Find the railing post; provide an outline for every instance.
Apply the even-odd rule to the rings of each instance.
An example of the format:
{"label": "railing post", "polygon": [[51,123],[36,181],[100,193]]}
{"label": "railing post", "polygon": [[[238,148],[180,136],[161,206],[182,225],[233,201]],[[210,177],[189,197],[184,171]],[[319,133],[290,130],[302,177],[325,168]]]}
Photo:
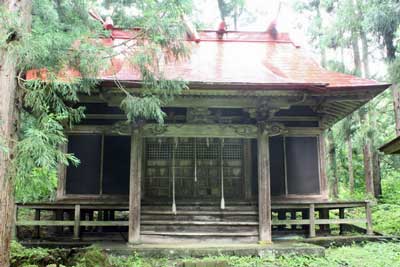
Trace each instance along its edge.
{"label": "railing post", "polygon": [[312,202],[309,207],[309,234],[310,238],[314,237],[316,236],[315,225],[315,206]]}
{"label": "railing post", "polygon": [[81,215],[80,205],[78,204],[75,205],[74,214],[74,232],[73,239],[78,240],[80,237],[80,213]]}
{"label": "railing post", "polygon": [[365,205],[366,221],[366,229],[367,235],[373,235],[372,222],[372,218],[371,203],[370,201],[366,201]]}

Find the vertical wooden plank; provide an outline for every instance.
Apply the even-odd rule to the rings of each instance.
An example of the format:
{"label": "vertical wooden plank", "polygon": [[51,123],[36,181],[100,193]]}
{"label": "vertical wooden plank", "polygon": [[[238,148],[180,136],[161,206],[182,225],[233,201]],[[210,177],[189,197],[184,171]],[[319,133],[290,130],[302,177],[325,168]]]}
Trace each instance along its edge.
{"label": "vertical wooden plank", "polygon": [[[56,199],[62,199],[65,194],[66,180],[66,174],[67,168],[65,164],[60,163],[58,166],[58,179],[56,195]],[[64,153],[67,153],[68,148],[68,144],[64,144],[60,146],[60,150]]]}
{"label": "vertical wooden plank", "polygon": [[243,142],[243,163],[244,183],[244,195],[245,199],[251,199],[252,197],[252,192],[251,183],[252,173],[251,166],[252,162],[251,145],[251,140],[247,139],[244,139]]}
{"label": "vertical wooden plank", "polygon": [[78,204],[75,205],[74,214],[74,230],[73,239],[78,240],[80,237],[80,220],[81,214],[80,205]]}
{"label": "vertical wooden plank", "polygon": [[309,207],[309,222],[310,220],[309,227],[309,234],[310,238],[314,237],[316,236],[315,225],[315,206],[312,202]]}
{"label": "vertical wooden plank", "polygon": [[326,152],[325,135],[325,131],[319,135],[319,167],[320,191],[321,195],[324,199],[328,199],[328,180],[326,170],[326,156],[325,158]]}
{"label": "vertical wooden plank", "polygon": [[[40,221],[41,217],[41,210],[39,209],[35,209],[35,211],[34,220],[39,221]],[[35,238],[40,238],[40,226],[35,226],[33,236]]]}
{"label": "vertical wooden plank", "polygon": [[258,191],[259,221],[259,241],[265,243],[271,243],[272,239],[271,234],[271,205],[270,182],[270,177],[269,142],[269,138],[267,134],[264,130],[260,128],[258,135]]}
{"label": "vertical wooden plank", "polygon": [[372,222],[372,216],[371,203],[370,201],[366,201],[365,207],[366,217],[366,229],[367,235],[373,235]]}
{"label": "vertical wooden plank", "polygon": [[141,198],[141,152],[142,148],[140,131],[139,129],[135,129],[132,134],[131,139],[131,156],[130,179],[129,204],[129,229],[128,242],[132,244],[136,244],[140,242],[140,220]]}
{"label": "vertical wooden plank", "polygon": [[[343,208],[339,208],[339,219],[344,219],[345,215],[345,209]],[[339,225],[340,231],[339,233],[341,236],[344,232],[344,225],[342,224]]]}
{"label": "vertical wooden plank", "polygon": [[[330,213],[329,209],[325,208],[321,208],[319,211],[319,217],[322,219],[329,219],[330,217]],[[330,225],[328,224],[324,224],[326,225],[320,225],[320,230],[326,233],[330,233]]]}

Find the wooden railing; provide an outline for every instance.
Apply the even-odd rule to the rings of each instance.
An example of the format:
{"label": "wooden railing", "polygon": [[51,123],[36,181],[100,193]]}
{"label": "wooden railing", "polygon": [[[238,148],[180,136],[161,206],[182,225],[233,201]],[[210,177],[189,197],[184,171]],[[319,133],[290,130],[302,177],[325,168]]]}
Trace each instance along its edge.
{"label": "wooden railing", "polygon": [[[309,237],[316,237],[316,225],[339,225],[341,230],[343,225],[361,224],[365,224],[366,228],[366,234],[373,235],[372,225],[371,206],[371,202],[367,201],[320,202],[286,202],[274,202],[272,205],[272,212],[280,212],[284,214],[285,219],[273,219],[272,226],[293,226],[302,225],[308,227],[309,233]],[[61,227],[73,227],[73,238],[77,240],[80,238],[80,231],[81,227],[105,227],[128,226],[128,220],[82,220],[81,215],[82,211],[128,211],[130,207],[126,204],[94,203],[70,202],[66,203],[60,202],[52,202],[50,203],[17,203],[15,211],[15,220],[16,220],[14,232],[17,233],[17,228],[23,226],[30,226],[35,227],[36,236],[39,236],[40,231],[40,227],[48,226]],[[56,219],[41,219],[41,211],[64,212],[68,211],[73,214],[73,220]],[[352,208],[365,208],[365,217],[361,218],[345,218],[345,209]],[[34,210],[34,219],[20,219],[18,213],[20,209],[29,209]],[[329,210],[339,210],[339,218],[329,218]],[[286,214],[295,214],[300,211],[304,214],[300,220],[295,216],[291,216],[291,219],[287,219]],[[315,216],[316,211],[319,211],[320,216]],[[325,217],[320,215],[325,213]]]}

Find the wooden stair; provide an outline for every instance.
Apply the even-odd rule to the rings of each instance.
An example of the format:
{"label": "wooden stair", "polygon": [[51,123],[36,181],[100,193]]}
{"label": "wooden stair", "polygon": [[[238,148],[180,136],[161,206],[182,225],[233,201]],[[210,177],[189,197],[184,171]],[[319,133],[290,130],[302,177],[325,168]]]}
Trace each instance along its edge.
{"label": "wooden stair", "polygon": [[243,242],[256,242],[258,239],[258,214],[257,207],[249,203],[231,204],[222,211],[217,203],[207,203],[201,204],[193,203],[189,204],[184,205],[178,205],[176,214],[172,213],[170,205],[162,205],[146,204],[142,205],[141,220],[141,231],[142,241],[151,243],[168,242],[230,242],[234,241]]}

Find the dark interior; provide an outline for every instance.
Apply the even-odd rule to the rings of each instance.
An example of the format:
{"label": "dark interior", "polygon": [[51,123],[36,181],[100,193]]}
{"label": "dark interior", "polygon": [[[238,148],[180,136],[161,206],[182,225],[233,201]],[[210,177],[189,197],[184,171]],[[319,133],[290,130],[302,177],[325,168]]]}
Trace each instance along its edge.
{"label": "dark interior", "polygon": [[80,160],[80,164],[76,167],[71,165],[67,167],[66,184],[66,194],[99,194],[100,186],[100,179],[99,181],[100,173],[101,151],[101,135],[70,135],[68,145],[68,153],[72,153]]}
{"label": "dark interior", "polygon": [[105,136],[104,141],[103,173],[103,194],[129,194],[129,185],[130,163],[130,136]]}
{"label": "dark interior", "polygon": [[319,182],[318,146],[318,139],[315,137],[286,137],[287,172],[288,192],[290,194],[316,194],[320,192]]}

